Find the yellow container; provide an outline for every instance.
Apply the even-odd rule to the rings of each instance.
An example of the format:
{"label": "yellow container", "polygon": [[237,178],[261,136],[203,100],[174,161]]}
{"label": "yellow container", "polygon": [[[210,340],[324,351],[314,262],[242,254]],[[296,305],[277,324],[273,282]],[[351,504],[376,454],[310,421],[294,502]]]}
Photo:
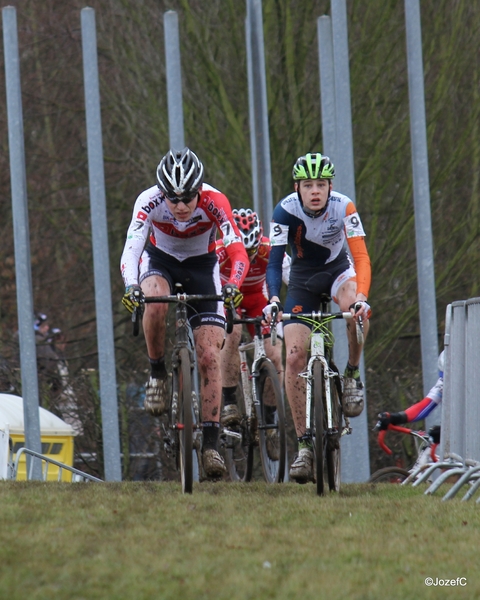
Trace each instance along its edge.
{"label": "yellow container", "polygon": [[[74,454],[74,432],[73,427],[46,409],[39,407],[41,442],[42,449],[41,453],[48,457],[68,466],[73,466]],[[0,427],[8,424],[12,442],[15,462],[17,451],[25,445],[23,398],[9,394],[0,394]],[[17,472],[16,480],[26,480],[26,454],[21,454]],[[47,481],[58,481],[59,467],[52,464],[48,464]],[[72,478],[72,472],[63,469],[61,480],[70,482]],[[42,473],[46,463],[42,460]]]}

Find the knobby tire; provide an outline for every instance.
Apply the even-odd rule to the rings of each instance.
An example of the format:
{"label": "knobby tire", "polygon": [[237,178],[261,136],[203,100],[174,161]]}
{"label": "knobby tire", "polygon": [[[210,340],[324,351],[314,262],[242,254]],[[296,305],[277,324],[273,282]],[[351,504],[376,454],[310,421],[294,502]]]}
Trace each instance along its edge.
{"label": "knobby tire", "polygon": [[335,377],[330,380],[330,388],[333,416],[333,424],[338,430],[338,436],[336,440],[332,439],[327,440],[326,451],[326,461],[329,489],[338,492],[340,491],[341,477],[341,449],[342,411],[340,401],[338,396],[339,392],[339,380]]}
{"label": "knobby tire", "polygon": [[[286,458],[286,444],[285,411],[278,373],[272,362],[264,358],[258,369],[258,376],[254,378],[255,392],[259,403],[256,407],[257,413],[260,457],[265,480],[269,483],[281,483],[285,480]],[[267,439],[267,431],[275,431],[273,439],[278,448],[278,460],[272,460],[268,454]],[[268,406],[274,406],[276,413],[271,423],[272,411],[269,412]],[[266,404],[267,394],[271,394],[270,401],[274,400],[274,403]],[[269,442],[272,443],[272,437]]]}
{"label": "knobby tire", "polygon": [[183,493],[193,493],[193,418],[192,395],[192,375],[190,355],[187,348],[181,348],[179,354],[180,365],[179,370],[179,416],[178,423],[183,426],[178,430],[179,435],[180,453],[180,465],[182,488]]}
{"label": "knobby tire", "polygon": [[325,440],[326,434],[324,424],[324,410],[323,401],[324,389],[323,366],[320,360],[316,360],[313,364],[313,402],[315,430],[314,439],[316,478],[317,495],[324,495],[324,472],[325,450]]}
{"label": "knobby tire", "polygon": [[241,424],[230,428],[233,432],[238,433],[242,436],[241,439],[226,434],[225,439],[225,460],[231,481],[236,482],[247,482],[251,481],[253,472],[253,463],[254,453],[253,442],[254,442],[246,414],[244,397],[240,385],[237,391],[237,405],[242,418]]}
{"label": "knobby tire", "polygon": [[410,474],[407,470],[397,467],[392,466],[380,469],[373,473],[369,480],[369,483],[390,483],[399,484],[403,482]]}

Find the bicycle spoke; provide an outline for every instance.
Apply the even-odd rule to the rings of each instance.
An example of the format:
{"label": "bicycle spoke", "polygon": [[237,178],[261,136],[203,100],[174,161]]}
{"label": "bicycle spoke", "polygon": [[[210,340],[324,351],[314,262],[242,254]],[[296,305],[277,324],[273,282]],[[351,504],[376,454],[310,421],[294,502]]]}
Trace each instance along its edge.
{"label": "bicycle spoke", "polygon": [[286,441],[284,404],[277,372],[272,362],[268,359],[264,359],[258,369],[258,376],[254,379],[255,392],[258,402],[256,406],[258,423],[260,456],[265,480],[269,483],[278,483],[284,481],[286,464]]}

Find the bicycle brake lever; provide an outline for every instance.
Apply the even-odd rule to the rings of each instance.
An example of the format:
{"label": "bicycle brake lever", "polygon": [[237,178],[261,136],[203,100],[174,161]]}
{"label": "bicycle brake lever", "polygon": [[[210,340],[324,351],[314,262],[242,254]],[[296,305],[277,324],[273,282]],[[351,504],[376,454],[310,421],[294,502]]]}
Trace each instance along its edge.
{"label": "bicycle brake lever", "polygon": [[226,333],[230,335],[233,331],[234,323],[233,323],[235,316],[236,311],[234,306],[233,299],[230,299],[230,305],[227,310],[226,329]]}
{"label": "bicycle brake lever", "polygon": [[138,309],[139,308],[135,307],[131,318],[133,326],[133,334],[135,337],[138,336],[139,332],[139,316]]}

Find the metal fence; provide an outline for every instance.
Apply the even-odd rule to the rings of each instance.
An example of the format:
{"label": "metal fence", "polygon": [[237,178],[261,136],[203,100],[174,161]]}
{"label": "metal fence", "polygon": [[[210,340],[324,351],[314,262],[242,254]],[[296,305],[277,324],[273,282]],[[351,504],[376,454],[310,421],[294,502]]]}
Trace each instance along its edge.
{"label": "metal fence", "polygon": [[457,301],[447,306],[446,313],[444,342],[445,350],[444,379],[444,389],[442,403],[440,461],[425,474],[424,479],[435,470],[439,470],[445,463],[454,459],[460,459],[460,464],[456,464],[455,468],[441,474],[427,490],[425,494],[432,494],[454,474],[458,479],[442,499],[449,500],[465,485],[471,486],[462,500],[470,499],[480,486],[480,438],[478,434],[478,428],[480,413],[480,372],[478,361],[480,354],[480,297],[462,301]]}
{"label": "metal fence", "polygon": [[42,470],[42,481],[48,481],[48,469],[50,464],[58,467],[58,481],[62,480],[63,470],[72,473],[72,482],[103,482],[102,480],[79,470],[73,467],[66,465],[51,458],[26,448],[20,448],[17,453],[15,463],[13,479],[16,479],[17,475],[20,458],[24,454],[31,456],[30,466],[27,471],[27,480],[33,479],[33,467],[34,463],[40,461],[43,467]]}

